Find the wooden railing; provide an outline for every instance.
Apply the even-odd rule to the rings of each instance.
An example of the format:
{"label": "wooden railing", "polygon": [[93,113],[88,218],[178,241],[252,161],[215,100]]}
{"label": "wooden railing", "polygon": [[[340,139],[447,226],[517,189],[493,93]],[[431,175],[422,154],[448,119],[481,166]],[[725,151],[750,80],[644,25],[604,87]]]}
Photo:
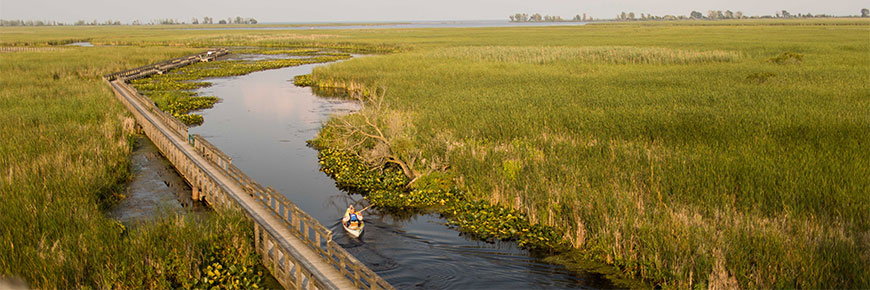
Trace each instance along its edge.
{"label": "wooden railing", "polygon": [[60,51],[64,49],[65,48],[55,47],[17,47],[3,46],[5,47],[0,47],[0,53],[5,52],[35,52],[56,51]]}
{"label": "wooden railing", "polygon": [[[350,254],[333,240],[333,233],[283,195],[272,188],[262,186],[232,164],[232,159],[198,134],[188,134],[187,126],[158,108],[151,99],[141,95],[128,85],[124,84],[120,88],[113,85],[119,97],[134,114],[145,132],[190,183],[197,188],[201,188],[203,195],[211,198],[210,202],[226,203],[232,199],[228,189],[220,185],[209,172],[204,172],[202,165],[196,163],[192,158],[172,149],[174,145],[167,136],[162,136],[157,127],[148,122],[160,122],[169,129],[167,134],[174,134],[181,139],[185,139],[193,147],[196,154],[202,157],[244,189],[247,194],[257,199],[298,238],[309,248],[319,254],[321,259],[331,265],[360,289],[394,289],[390,284]],[[284,287],[302,289],[322,289],[331,288],[329,281],[310,270],[310,262],[303,259],[288,242],[279,237],[276,231],[263,221],[254,218],[254,235],[256,251],[263,257],[263,263]],[[189,64],[198,56],[207,55],[216,57],[216,53],[195,55],[159,63],[105,76],[107,82],[118,79],[125,80],[143,77],[157,73],[157,66],[165,70]],[[158,120],[151,120],[138,112],[131,102],[136,102],[142,109],[150,112]],[[120,95],[119,90],[125,90],[131,101]],[[243,203],[237,200],[236,207],[246,207]],[[219,50],[221,55],[226,54],[226,50]]]}
{"label": "wooden railing", "polygon": [[206,52],[168,60],[123,71],[105,75],[104,78],[110,81],[123,78],[126,82],[127,81],[144,77],[154,74],[161,74],[171,69],[187,65],[198,62],[215,60],[218,57],[230,53],[224,48],[214,49]]}
{"label": "wooden railing", "polygon": [[299,238],[303,240],[309,247],[319,253],[323,259],[331,264],[361,289],[394,289],[388,283],[350,254],[342,247],[333,241],[333,233],[319,222],[301,209],[282,194],[270,187],[263,187],[230,162],[229,157],[220,158],[225,155],[213,145],[198,135],[194,134],[193,139],[197,143],[196,148],[202,156],[213,156],[209,160],[222,169],[224,173],[245,189],[248,194],[258,199],[277,217],[287,224]]}

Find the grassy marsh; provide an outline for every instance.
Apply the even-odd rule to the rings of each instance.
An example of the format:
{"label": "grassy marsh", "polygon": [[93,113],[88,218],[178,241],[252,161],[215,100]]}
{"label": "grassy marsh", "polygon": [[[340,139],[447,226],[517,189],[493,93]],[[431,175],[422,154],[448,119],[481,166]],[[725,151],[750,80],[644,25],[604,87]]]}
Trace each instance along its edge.
{"label": "grassy marsh", "polygon": [[[449,162],[449,169],[420,187],[448,182],[473,199],[517,210],[533,222],[559,229],[557,237],[579,249],[553,260],[572,261],[584,256],[617,265],[625,272],[666,287],[738,286],[746,288],[866,288],[870,282],[870,227],[866,213],[870,211],[870,151],[864,150],[870,137],[870,89],[869,22],[865,19],[708,21],[601,24],[571,27],[293,31],[186,31],[167,26],[0,28],[0,46],[46,46],[46,51],[0,53],[0,122],[0,157],[3,225],[0,247],[0,272],[25,277],[34,287],[74,287],[78,285],[166,285],[166,277],[133,271],[139,253],[102,267],[119,252],[142,253],[130,244],[144,235],[126,234],[99,212],[128,174],[123,111],[97,76],[198,51],[207,46],[257,46],[288,50],[309,47],[325,47],[363,53],[394,53],[356,59],[314,70],[310,82],[335,87],[387,88],[384,104],[407,121],[401,124],[413,134],[402,143],[424,159]],[[48,46],[77,41],[128,47],[62,48]],[[98,273],[138,273],[127,279]],[[420,202],[441,202],[420,194]],[[183,226],[162,225],[184,234]]]}
{"label": "grassy marsh", "polygon": [[[104,74],[193,53],[199,49],[179,48],[132,48],[128,47],[78,48],[69,47],[55,50],[0,53],[0,177],[0,255],[0,275],[21,277],[34,288],[205,288],[215,285],[252,287],[262,279],[253,269],[260,262],[253,253],[252,236],[248,222],[240,212],[220,209],[210,218],[199,220],[176,216],[165,216],[152,223],[135,225],[128,228],[107,216],[104,212],[123,196],[124,185],[130,177],[131,133],[135,124],[100,77]],[[238,269],[233,276],[243,281],[210,279],[208,267],[220,264],[222,268]]]}
{"label": "grassy marsh", "polygon": [[[867,34],[870,22],[852,19],[846,26],[839,19],[827,25],[824,21],[792,22],[746,22],[739,26],[615,24],[566,28],[498,30],[484,36],[475,30],[423,33],[417,49],[403,53],[357,59],[314,70],[310,81],[328,87],[386,88],[385,103],[394,111],[413,118],[402,130],[412,129],[404,148],[414,148],[417,160],[448,160],[454,183],[473,198],[520,210],[535,223],[552,226],[583,255],[619,266],[626,272],[664,286],[684,288],[714,285],[737,285],[750,288],[839,288],[866,287],[870,281],[870,224],[866,213],[870,211],[870,155],[864,148],[870,137],[870,97]],[[392,39],[396,34],[384,32],[381,37]],[[340,129],[340,121],[329,126]]]}

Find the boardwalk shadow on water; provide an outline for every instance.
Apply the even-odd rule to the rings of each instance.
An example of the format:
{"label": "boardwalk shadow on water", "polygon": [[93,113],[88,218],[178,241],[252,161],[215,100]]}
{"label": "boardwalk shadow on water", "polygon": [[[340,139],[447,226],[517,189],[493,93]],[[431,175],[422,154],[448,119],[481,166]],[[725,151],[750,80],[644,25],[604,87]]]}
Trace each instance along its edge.
{"label": "boardwalk shadow on water", "polygon": [[194,202],[191,198],[191,188],[178,173],[169,161],[164,158],[155,145],[146,136],[136,135],[131,160],[133,177],[125,192],[125,198],[110,210],[109,215],[127,225],[152,220],[167,213],[191,214],[204,215],[208,209],[199,202]]}
{"label": "boardwalk shadow on water", "polygon": [[[136,135],[131,160],[133,179],[129,182],[124,198],[109,212],[110,216],[118,220],[127,226],[158,219],[163,216],[175,214],[186,215],[193,215],[197,218],[209,218],[211,212],[202,202],[192,200],[192,190],[167,159],[161,154],[156,146],[146,136]],[[282,289],[281,285],[262,264],[256,269],[264,274],[262,286],[268,289]]]}

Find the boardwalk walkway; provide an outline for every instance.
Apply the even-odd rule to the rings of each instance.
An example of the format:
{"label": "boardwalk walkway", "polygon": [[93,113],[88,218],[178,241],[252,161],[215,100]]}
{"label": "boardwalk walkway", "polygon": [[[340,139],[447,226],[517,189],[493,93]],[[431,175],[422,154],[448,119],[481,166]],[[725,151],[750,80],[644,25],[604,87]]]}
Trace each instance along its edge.
{"label": "boardwalk walkway", "polygon": [[284,287],[304,289],[394,289],[390,285],[332,241],[332,233],[281,195],[270,188],[262,188],[233,165],[228,157],[198,135],[187,135],[186,128],[179,125],[174,118],[156,108],[151,100],[140,95],[124,80],[143,76],[136,73],[126,73],[124,77],[114,79],[106,78],[119,99],[127,106],[147,135],[193,187],[194,199],[205,200],[214,206],[231,206],[241,209],[254,222],[255,246],[263,258],[264,264]]}

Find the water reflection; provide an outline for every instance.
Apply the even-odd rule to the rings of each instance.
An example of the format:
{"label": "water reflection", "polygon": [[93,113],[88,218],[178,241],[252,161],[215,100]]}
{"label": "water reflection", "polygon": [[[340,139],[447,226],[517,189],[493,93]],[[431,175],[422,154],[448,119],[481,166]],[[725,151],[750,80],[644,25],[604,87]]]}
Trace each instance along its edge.
{"label": "water reflection", "polygon": [[313,138],[331,114],[342,114],[356,109],[357,105],[351,102],[313,96],[310,89],[293,86],[291,81],[295,75],[310,73],[315,64],[258,72],[244,76],[209,80],[213,86],[199,90],[201,94],[218,96],[223,101],[203,113],[205,120],[203,126],[191,128],[190,132],[202,135],[232,157],[235,164],[253,178],[265,186],[272,186],[334,232],[334,239],[360,260],[399,289],[415,288],[430,289],[499,289],[613,287],[610,283],[598,274],[579,276],[563,267],[542,263],[516,247],[514,243],[487,243],[468,239],[444,225],[445,221],[436,215],[421,215],[399,218],[373,210],[366,211],[367,224],[364,234],[358,239],[351,238],[342,230],[339,219],[347,205],[353,203],[366,206],[359,195],[350,195],[336,188],[334,182],[319,170],[316,151],[306,146],[306,140]]}
{"label": "water reflection", "polygon": [[302,56],[286,54],[276,54],[272,55],[256,54],[240,54],[234,53],[222,58],[222,60],[234,60],[253,61],[266,60],[289,59],[301,59],[310,58],[310,56]]}
{"label": "water reflection", "polygon": [[125,198],[112,208],[110,215],[128,226],[141,221],[147,221],[161,216],[165,213],[173,212],[181,214],[198,213],[203,213],[205,209],[198,203],[191,200],[191,189],[183,179],[175,170],[170,162],[162,156],[157,148],[147,137],[139,135],[135,137],[134,147],[131,156],[131,161],[133,177],[125,192]]}
{"label": "water reflection", "polygon": [[66,46],[72,46],[89,47],[94,47],[94,45],[90,42],[76,42],[72,43],[66,44]]}

